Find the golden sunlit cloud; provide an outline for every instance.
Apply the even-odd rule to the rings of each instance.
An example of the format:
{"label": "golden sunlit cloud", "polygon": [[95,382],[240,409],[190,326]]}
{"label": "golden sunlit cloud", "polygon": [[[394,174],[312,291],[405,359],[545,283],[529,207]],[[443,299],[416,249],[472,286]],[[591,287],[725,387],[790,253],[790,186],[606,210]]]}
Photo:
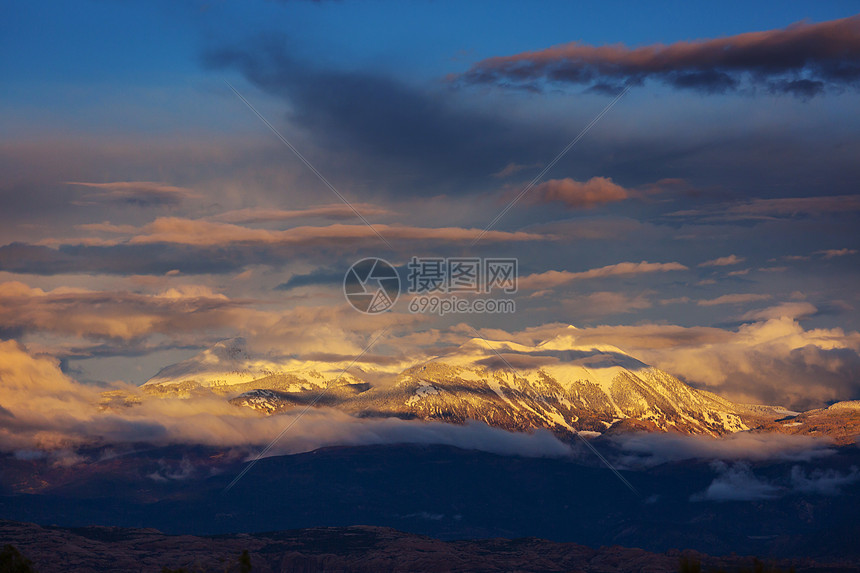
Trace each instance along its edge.
{"label": "golden sunlit cloud", "polygon": [[661,263],[651,263],[643,261],[638,263],[624,262],[579,272],[561,271],[549,271],[524,276],[519,279],[519,288],[527,290],[550,289],[579,280],[617,276],[630,276],[658,272],[687,270],[689,268],[677,262]]}

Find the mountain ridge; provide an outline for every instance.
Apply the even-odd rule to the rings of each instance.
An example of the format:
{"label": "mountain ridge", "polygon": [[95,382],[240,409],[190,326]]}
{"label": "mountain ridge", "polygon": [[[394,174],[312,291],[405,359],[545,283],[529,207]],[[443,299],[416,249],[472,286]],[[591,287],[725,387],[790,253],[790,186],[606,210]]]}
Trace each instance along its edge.
{"label": "mountain ridge", "polygon": [[[395,417],[462,424],[474,420],[510,431],[548,430],[566,439],[579,432],[602,433],[614,427],[717,436],[764,427],[799,414],[779,406],[738,404],[711,392],[699,390],[609,344],[577,345],[575,330],[532,345],[503,340],[469,339],[451,352],[412,364],[394,361],[383,366],[337,361],[253,358],[241,338],[224,341],[186,361],[165,368],[141,387],[147,395],[188,397],[214,391],[236,406],[253,409],[264,415],[275,415],[301,405],[329,406],[359,417]],[[393,379],[388,383],[369,382],[382,377]]]}

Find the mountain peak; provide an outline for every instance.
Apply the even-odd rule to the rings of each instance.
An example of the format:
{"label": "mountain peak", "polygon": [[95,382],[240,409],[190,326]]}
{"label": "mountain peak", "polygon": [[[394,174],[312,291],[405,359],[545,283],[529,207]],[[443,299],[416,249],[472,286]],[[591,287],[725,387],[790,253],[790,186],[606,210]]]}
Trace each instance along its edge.
{"label": "mountain peak", "polygon": [[360,416],[389,416],[462,423],[475,420],[508,430],[523,431],[545,428],[564,436],[582,430],[602,432],[624,420],[660,430],[716,435],[754,428],[761,420],[779,417],[767,409],[753,409],[692,388],[674,377],[639,360],[615,346],[606,344],[578,344],[574,328],[534,345],[472,337],[450,353],[421,362],[400,365],[395,383],[372,384],[373,373],[353,368],[344,375],[345,363],[287,358],[277,361],[250,358],[243,339],[226,340],[190,359],[163,370],[146,384],[150,393],[191,395],[208,388],[231,399],[231,403],[271,414],[291,409],[326,389],[326,405]]}

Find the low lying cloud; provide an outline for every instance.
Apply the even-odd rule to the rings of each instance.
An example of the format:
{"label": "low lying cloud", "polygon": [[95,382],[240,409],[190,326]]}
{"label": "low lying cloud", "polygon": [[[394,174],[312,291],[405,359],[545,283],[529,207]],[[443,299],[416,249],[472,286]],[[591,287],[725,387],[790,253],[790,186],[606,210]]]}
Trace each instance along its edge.
{"label": "low lying cloud", "polygon": [[860,15],[819,23],[800,22],[783,29],[747,33],[716,39],[677,42],[669,45],[656,44],[634,48],[618,45],[594,46],[575,42],[542,50],[486,59],[475,64],[459,78],[467,82],[508,86],[538,90],[546,83],[583,85],[596,92],[618,93],[623,85],[640,84],[649,79],[680,89],[690,89],[706,93],[764,90],[768,93],[788,94],[803,98],[809,98],[827,91],[857,86],[860,79]]}
{"label": "low lying cloud", "polygon": [[808,473],[800,466],[792,467],[791,480],[793,488],[797,492],[825,495],[838,495],[843,487],[847,486],[860,481],[860,470],[852,465],[849,472],[844,474],[832,469],[814,469]]}
{"label": "low lying cloud", "polygon": [[[564,457],[572,455],[572,449],[545,430],[529,434],[508,432],[475,422],[460,426],[438,422],[424,422],[395,419],[361,419],[335,410],[313,409],[302,415],[297,412],[265,417],[251,410],[230,405],[222,396],[202,394],[191,399],[154,398],[141,395],[136,387],[118,384],[112,388],[120,396],[133,396],[134,400],[106,402],[99,388],[78,383],[61,372],[56,361],[50,358],[32,356],[15,341],[0,342],[0,401],[5,411],[0,416],[0,450],[26,452],[45,450],[67,451],[86,444],[116,444],[146,442],[157,444],[185,443],[224,446],[258,446],[273,441],[300,416],[301,420],[279,439],[271,454],[295,453],[333,445],[357,445],[395,443],[441,444],[502,454],[541,457]],[[191,467],[165,467],[150,478],[160,481],[181,479],[190,476]]]}
{"label": "low lying cloud", "polygon": [[654,434],[644,433],[624,435],[612,438],[624,453],[618,462],[628,467],[651,467],[665,463],[685,460],[762,461],[809,461],[835,453],[828,439],[807,436],[767,433],[740,432],[719,438],[673,434]]}
{"label": "low lying cloud", "polygon": [[754,475],[749,465],[745,463],[727,464],[723,462],[715,462],[713,465],[719,476],[709,485],[703,493],[691,496],[691,501],[748,501],[778,498],[779,488],[778,488],[759,479]]}
{"label": "low lying cloud", "polygon": [[772,482],[756,476],[748,463],[742,462],[730,464],[717,460],[711,465],[718,475],[705,491],[692,496],[690,501],[748,501],[772,499],[792,494],[821,495],[833,496],[840,494],[841,488],[860,481],[860,472],[855,466],[845,473],[832,469],[814,469],[809,473],[801,466],[793,466],[787,479],[781,479]]}

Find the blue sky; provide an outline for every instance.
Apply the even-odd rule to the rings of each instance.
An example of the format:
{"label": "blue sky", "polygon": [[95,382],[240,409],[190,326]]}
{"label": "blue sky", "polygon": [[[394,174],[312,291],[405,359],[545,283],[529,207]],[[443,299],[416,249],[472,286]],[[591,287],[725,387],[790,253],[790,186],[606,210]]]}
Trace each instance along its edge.
{"label": "blue sky", "polygon": [[[0,29],[3,57],[0,63],[6,93],[2,102],[6,125],[22,136],[29,130],[72,129],[101,132],[122,129],[173,131],[220,127],[220,123],[200,112],[191,126],[156,119],[151,126],[112,110],[120,100],[138,113],[186,119],[207,98],[211,75],[200,68],[200,51],[215,43],[247,41],[261,34],[280,34],[295,53],[324,67],[379,70],[416,82],[434,82],[485,57],[511,54],[574,41],[597,45],[622,43],[630,46],[717,37],[782,27],[806,19],[817,22],[850,16],[857,10],[853,2],[722,2],[718,3],[658,2],[634,7],[624,2],[402,2],[296,2],[96,2],[68,3],[35,1],[6,3]],[[153,109],[153,92],[162,96],[160,109]]]}

